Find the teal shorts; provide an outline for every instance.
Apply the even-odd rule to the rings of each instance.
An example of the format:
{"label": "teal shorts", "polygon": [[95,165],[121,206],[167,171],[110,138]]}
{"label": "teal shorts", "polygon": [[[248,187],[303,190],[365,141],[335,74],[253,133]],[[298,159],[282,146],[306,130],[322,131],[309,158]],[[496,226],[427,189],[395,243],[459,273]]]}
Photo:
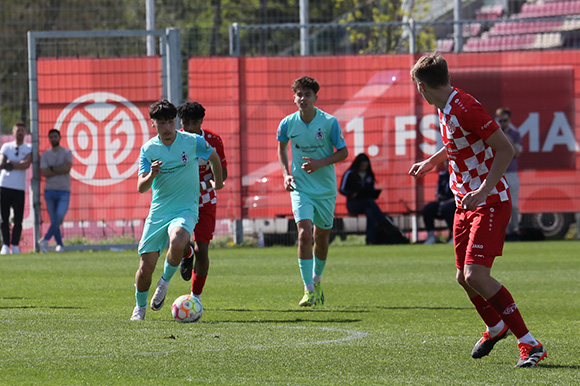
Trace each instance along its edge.
{"label": "teal shorts", "polygon": [[141,239],[139,243],[138,251],[139,255],[150,252],[160,252],[168,246],[169,236],[172,230],[176,227],[184,228],[191,235],[198,220],[198,215],[197,210],[193,210],[183,211],[177,214],[170,214],[163,216],[149,215],[145,222]]}
{"label": "teal shorts", "polygon": [[314,198],[305,194],[294,191],[290,193],[291,197],[292,207],[294,218],[296,223],[303,220],[311,220],[314,225],[322,229],[331,229],[333,226],[336,197],[324,198]]}

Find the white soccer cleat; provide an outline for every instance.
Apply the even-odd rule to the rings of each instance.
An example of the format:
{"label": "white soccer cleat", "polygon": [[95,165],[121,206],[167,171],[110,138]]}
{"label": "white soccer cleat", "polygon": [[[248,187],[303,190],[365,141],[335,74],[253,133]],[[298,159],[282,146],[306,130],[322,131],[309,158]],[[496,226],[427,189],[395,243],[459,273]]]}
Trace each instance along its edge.
{"label": "white soccer cleat", "polygon": [[146,307],[142,307],[136,306],[135,307],[131,316],[130,320],[133,321],[140,321],[145,319],[145,317]]}
{"label": "white soccer cleat", "polygon": [[169,283],[160,278],[159,282],[158,282],[156,290],[151,300],[150,305],[151,309],[155,311],[159,310],[163,307],[165,300]]}
{"label": "white soccer cleat", "polygon": [[64,246],[60,245],[57,245],[55,249],[56,252],[61,253],[59,252],[64,252]]}
{"label": "white soccer cleat", "polygon": [[3,245],[0,251],[0,255],[6,255],[10,254],[10,247],[7,245]]}

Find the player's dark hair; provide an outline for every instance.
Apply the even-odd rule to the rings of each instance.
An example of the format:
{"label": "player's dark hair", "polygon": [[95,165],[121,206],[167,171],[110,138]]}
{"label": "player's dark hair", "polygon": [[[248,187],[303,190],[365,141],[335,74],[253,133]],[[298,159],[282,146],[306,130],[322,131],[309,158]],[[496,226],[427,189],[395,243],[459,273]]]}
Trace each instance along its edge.
{"label": "player's dark hair", "polygon": [[304,88],[312,90],[316,95],[320,89],[320,85],[318,83],[314,78],[306,76],[304,76],[297,79],[292,83],[291,87],[294,92],[299,88]]}
{"label": "player's dark hair", "polygon": [[50,137],[50,134],[55,133],[56,133],[60,136],[58,137],[61,137],[61,134],[59,130],[58,129],[54,129],[54,128],[50,130],[49,130],[48,134]]}
{"label": "player's dark hair", "polygon": [[197,102],[185,102],[178,107],[177,110],[178,115],[184,124],[187,124],[194,121],[202,120],[205,116],[205,109],[202,105]]}
{"label": "player's dark hair", "polygon": [[411,77],[414,83],[421,82],[432,88],[438,88],[449,84],[449,75],[447,63],[443,56],[436,52],[434,52],[420,58],[411,69]]}
{"label": "player's dark hair", "polygon": [[165,99],[156,102],[151,105],[149,109],[149,114],[151,119],[158,120],[164,120],[168,121],[176,118],[177,114],[177,110],[175,106],[170,102]]}
{"label": "player's dark hair", "polygon": [[14,126],[17,127],[22,127],[26,128],[25,122],[21,121],[19,121],[15,123]]}
{"label": "player's dark hair", "polygon": [[373,181],[375,181],[375,177],[374,173],[372,169],[370,158],[364,153],[361,153],[357,155],[352,163],[349,168],[352,172],[357,173],[358,173],[359,167],[362,162],[368,162],[368,166],[367,173],[371,176]]}

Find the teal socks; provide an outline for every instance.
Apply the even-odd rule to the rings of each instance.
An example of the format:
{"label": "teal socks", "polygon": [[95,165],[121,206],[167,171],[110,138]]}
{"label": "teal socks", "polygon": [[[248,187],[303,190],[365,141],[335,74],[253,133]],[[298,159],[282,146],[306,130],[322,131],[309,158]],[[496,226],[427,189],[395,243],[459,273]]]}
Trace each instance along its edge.
{"label": "teal socks", "polygon": [[175,273],[178,269],[180,265],[174,266],[170,265],[168,261],[166,260],[165,259],[164,270],[163,274],[161,278],[167,282],[169,282]]}
{"label": "teal socks", "polygon": [[317,276],[321,276],[324,270],[326,262],[326,258],[325,260],[321,260],[315,256],[314,257],[314,275]]}
{"label": "teal socks", "polygon": [[303,281],[305,286],[312,285],[313,283],[313,279],[312,275],[313,269],[313,259],[299,259],[299,266],[302,278]]}
{"label": "teal socks", "polygon": [[149,291],[140,292],[136,290],[135,295],[136,299],[136,303],[138,307],[146,307],[147,305],[147,300]]}

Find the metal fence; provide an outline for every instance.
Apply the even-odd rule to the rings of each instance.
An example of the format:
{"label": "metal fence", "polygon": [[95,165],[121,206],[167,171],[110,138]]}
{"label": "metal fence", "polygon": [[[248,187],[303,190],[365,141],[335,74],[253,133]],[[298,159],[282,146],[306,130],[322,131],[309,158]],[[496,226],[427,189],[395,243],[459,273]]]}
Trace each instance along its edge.
{"label": "metal fence", "polygon": [[[472,53],[514,51],[515,56],[530,51],[578,48],[579,15],[534,18],[466,19],[458,22],[448,21],[431,22],[415,21],[384,23],[313,23],[308,26],[310,57],[365,55],[369,56],[389,54],[396,55],[425,52],[435,50],[446,52],[460,51]],[[117,58],[140,57],[147,55],[146,31],[142,31],[136,34],[112,32],[66,32],[44,35],[40,32],[34,36],[41,38],[32,49],[31,58]],[[300,32],[305,26],[295,23],[223,26],[216,42],[217,50],[234,57],[294,57],[300,54]],[[206,56],[208,38],[215,30],[207,28],[192,27],[173,30],[173,38],[180,49],[172,51],[175,55],[172,66],[166,67],[162,76],[167,87],[159,96],[168,96],[176,103],[193,97],[189,90],[191,70],[189,62],[190,57]],[[75,235],[81,242],[100,239],[114,240],[118,238],[134,240],[139,237],[138,223],[119,220],[115,224],[98,217],[86,218],[87,224],[66,224],[69,236]],[[34,128],[34,95],[30,95],[32,104],[24,106],[15,106],[18,101],[3,104],[3,111],[20,111],[30,115],[31,123]],[[228,215],[217,234],[231,234],[233,230],[228,221],[233,217]],[[19,77],[10,79],[10,86],[19,89],[29,80]],[[459,25],[463,32],[459,48],[453,35],[454,25]],[[162,31],[158,43],[161,57],[166,58],[165,43],[161,42],[167,31]],[[231,137],[232,151],[238,152],[237,137]],[[39,218],[24,225],[29,228],[40,223]],[[21,66],[30,69],[24,60]],[[39,201],[34,203],[34,209],[38,209]],[[36,187],[35,195],[41,191]],[[39,182],[34,180],[33,187]],[[520,41],[513,37],[522,37]]]}

